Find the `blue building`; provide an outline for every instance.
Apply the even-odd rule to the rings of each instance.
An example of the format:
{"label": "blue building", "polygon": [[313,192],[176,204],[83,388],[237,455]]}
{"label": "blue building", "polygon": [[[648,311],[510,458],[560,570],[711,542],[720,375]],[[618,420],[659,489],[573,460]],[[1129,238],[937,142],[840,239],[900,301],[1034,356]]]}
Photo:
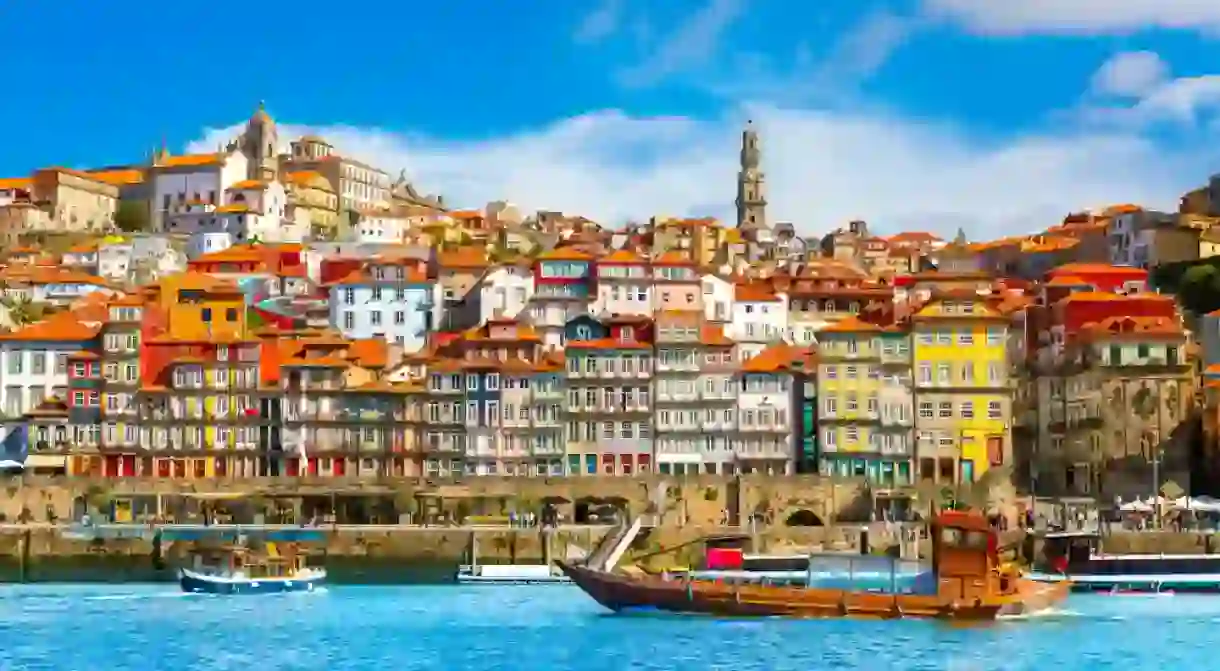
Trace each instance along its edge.
{"label": "blue building", "polygon": [[433,330],[438,322],[438,307],[436,283],[428,279],[425,262],[415,259],[374,259],[362,268],[331,284],[329,289],[330,323],[346,337],[357,339],[381,338],[392,344],[401,345],[406,352],[417,352],[425,346],[428,333]]}
{"label": "blue building", "polygon": [[494,361],[480,362],[470,362],[465,365],[464,388],[465,417],[467,432],[467,452],[466,469],[468,474],[487,475],[500,475],[499,461],[501,450],[501,387],[500,362]]}

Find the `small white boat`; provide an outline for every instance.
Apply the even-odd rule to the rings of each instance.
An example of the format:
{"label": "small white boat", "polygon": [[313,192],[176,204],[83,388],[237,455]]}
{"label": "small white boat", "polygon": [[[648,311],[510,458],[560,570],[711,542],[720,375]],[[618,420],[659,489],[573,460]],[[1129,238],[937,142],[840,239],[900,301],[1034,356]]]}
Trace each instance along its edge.
{"label": "small white boat", "polygon": [[180,586],[184,592],[214,594],[267,594],[291,592],[313,592],[325,583],[327,575],[325,569],[305,566],[305,556],[297,552],[295,546],[289,546],[289,552],[282,555],[273,543],[266,543],[263,553],[253,553],[243,547],[233,547],[218,551],[203,551],[195,554],[193,568],[181,568],[179,572]]}
{"label": "small white boat", "polygon": [[464,565],[459,567],[456,577],[457,584],[472,584],[516,585],[535,584],[573,584],[570,579],[549,565],[541,564],[534,565],[512,564],[508,565]]}

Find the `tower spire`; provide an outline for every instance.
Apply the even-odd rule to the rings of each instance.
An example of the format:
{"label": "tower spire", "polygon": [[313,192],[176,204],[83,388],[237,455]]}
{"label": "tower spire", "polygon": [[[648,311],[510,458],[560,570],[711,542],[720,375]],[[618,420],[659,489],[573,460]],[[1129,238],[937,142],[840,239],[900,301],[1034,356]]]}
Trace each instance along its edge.
{"label": "tower spire", "polygon": [[742,133],[736,201],[737,217],[737,228],[752,230],[767,228],[766,212],[765,185],[764,175],[761,169],[761,150],[759,136],[752,120],[748,120]]}

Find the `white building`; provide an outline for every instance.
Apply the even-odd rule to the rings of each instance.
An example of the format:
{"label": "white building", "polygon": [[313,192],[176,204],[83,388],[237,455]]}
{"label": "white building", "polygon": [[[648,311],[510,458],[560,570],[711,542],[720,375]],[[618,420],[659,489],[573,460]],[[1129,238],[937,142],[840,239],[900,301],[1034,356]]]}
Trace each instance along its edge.
{"label": "white building", "polygon": [[354,214],[355,219],[351,226],[351,237],[354,242],[369,243],[398,244],[404,243],[412,221],[405,211],[390,209],[370,209],[356,210]]}
{"label": "white building", "polygon": [[717,275],[709,274],[702,277],[702,284],[704,315],[707,321],[717,323],[726,328],[732,321],[736,290],[734,283]]}
{"label": "white building", "polygon": [[528,306],[534,290],[534,280],[532,270],[526,266],[512,264],[498,266],[491,269],[470,290],[479,292],[479,323],[484,324],[497,319],[515,319]]}
{"label": "white building", "polygon": [[800,350],[782,343],[770,346],[742,364],[738,383],[737,406],[737,427],[734,436],[734,449],[739,471],[745,473],[790,474],[795,472],[795,460],[799,438],[794,431],[794,413],[800,410],[790,366]]}
{"label": "white building", "polygon": [[[12,333],[0,334],[0,409],[6,417],[18,416],[36,407],[51,395],[68,402],[68,355],[85,349],[96,338],[102,326],[101,321],[85,321],[80,314],[66,311]],[[90,392],[94,398],[85,397],[84,403],[97,405],[96,390]]]}
{"label": "white building", "polygon": [[618,250],[598,260],[595,266],[597,274],[597,294],[589,305],[589,312],[596,316],[625,315],[630,316],[651,316],[653,312],[653,284],[647,260],[628,250]]}
{"label": "white building", "polygon": [[235,149],[230,151],[207,154],[171,156],[164,152],[157,156],[148,172],[151,189],[151,210],[150,223],[154,231],[169,232],[167,220],[174,214],[189,212],[200,206],[219,207],[228,204],[224,194],[232,186],[246,179],[249,161],[245,155]]}
{"label": "white building", "polygon": [[288,197],[283,184],[275,180],[243,180],[230,186],[224,191],[223,204],[195,203],[167,216],[167,227],[172,233],[188,235],[188,256],[194,258],[202,254],[221,251],[233,245],[256,241],[271,243],[301,242],[308,236],[309,222],[304,210],[299,211],[304,220],[299,221],[289,218]]}
{"label": "white building", "polygon": [[80,271],[89,274],[98,274],[99,258],[99,242],[90,242],[75,246],[64,252],[61,258],[61,264],[65,267]]}
{"label": "white building", "polygon": [[784,342],[787,336],[788,322],[788,305],[787,296],[783,293],[776,293],[766,284],[739,284],[734,286],[734,300],[732,304],[732,319],[728,329],[729,337],[739,343],[739,351],[743,358],[749,358],[759,353],[769,344]]}

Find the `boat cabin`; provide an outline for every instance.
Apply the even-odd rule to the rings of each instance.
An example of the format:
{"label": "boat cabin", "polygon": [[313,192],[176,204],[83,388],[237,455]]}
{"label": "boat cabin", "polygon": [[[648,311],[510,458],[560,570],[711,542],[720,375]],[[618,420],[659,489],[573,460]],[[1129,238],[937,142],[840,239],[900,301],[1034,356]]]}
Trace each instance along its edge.
{"label": "boat cabin", "polygon": [[1102,549],[1102,539],[1099,534],[1087,532],[1059,532],[1046,534],[1044,538],[1043,554],[1046,566],[1053,572],[1073,576],[1085,575],[1111,576],[1220,575],[1220,554],[1103,554]]}
{"label": "boat cabin", "polygon": [[932,546],[933,552],[933,570],[938,582],[938,595],[955,601],[982,600],[991,597],[1013,593],[1016,587],[1016,575],[1001,569],[998,532],[992,528],[985,516],[975,511],[944,511],[933,522]]}
{"label": "boat cabin", "polygon": [[252,578],[291,577],[300,573],[306,568],[306,555],[298,550],[295,544],[288,544],[282,549],[274,543],[266,543],[260,552],[256,552],[245,546],[234,546],[199,550],[193,553],[193,571],[223,575],[242,575]]}

